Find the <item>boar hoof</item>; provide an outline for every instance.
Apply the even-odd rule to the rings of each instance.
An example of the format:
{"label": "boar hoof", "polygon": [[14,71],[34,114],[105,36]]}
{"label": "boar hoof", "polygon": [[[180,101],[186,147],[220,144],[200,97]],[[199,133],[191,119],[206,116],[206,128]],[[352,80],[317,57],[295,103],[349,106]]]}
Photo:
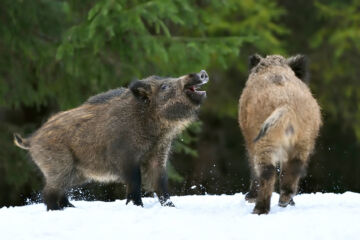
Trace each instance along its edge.
{"label": "boar hoof", "polygon": [[64,197],[60,194],[59,195],[59,191],[54,190],[50,189],[45,189],[43,194],[44,202],[47,208],[47,211],[52,210],[62,210],[63,208],[62,204],[63,200]]}
{"label": "boar hoof", "polygon": [[278,205],[281,207],[287,207],[288,205],[295,206],[295,203],[292,197],[282,195],[282,197],[281,195],[279,201]]}
{"label": "boar hoof", "polygon": [[134,205],[143,207],[143,203],[141,199],[142,198],[132,198],[128,197],[126,202],[126,206],[130,201],[133,202]]}
{"label": "boar hoof", "polygon": [[60,205],[61,209],[62,208],[68,207],[75,208],[75,206],[69,202],[64,205]]}
{"label": "boar hoof", "polygon": [[254,203],[256,201],[256,197],[257,197],[255,193],[251,192],[248,192],[245,196],[245,200],[249,202],[250,203]]}
{"label": "boar hoof", "polygon": [[61,207],[58,205],[47,205],[47,211],[50,211],[63,210],[63,207]]}
{"label": "boar hoof", "polygon": [[72,207],[74,208],[75,206],[69,202],[66,196],[63,196],[61,200],[60,199],[60,204],[59,204],[61,208],[68,207]]}
{"label": "boar hoof", "polygon": [[162,206],[172,207],[176,207],[175,206],[170,199],[169,196],[159,196],[159,201]]}
{"label": "boar hoof", "polygon": [[255,206],[255,208],[254,208],[252,213],[255,214],[261,215],[262,214],[268,214],[270,211],[270,207],[269,205],[271,204],[261,204],[257,203]]}
{"label": "boar hoof", "polygon": [[269,209],[261,208],[254,208],[252,213],[255,214],[260,215],[264,214],[268,214],[270,210]]}
{"label": "boar hoof", "polygon": [[161,204],[162,206],[171,207],[175,207],[175,205],[169,200]]}

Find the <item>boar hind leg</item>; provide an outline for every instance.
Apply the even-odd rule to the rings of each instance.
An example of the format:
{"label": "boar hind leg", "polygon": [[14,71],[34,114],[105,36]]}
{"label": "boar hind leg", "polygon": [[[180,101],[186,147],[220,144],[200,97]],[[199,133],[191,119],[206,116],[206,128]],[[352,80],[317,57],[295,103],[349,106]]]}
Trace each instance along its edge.
{"label": "boar hind leg", "polygon": [[126,190],[127,192],[127,199],[126,204],[128,204],[131,200],[135,206],[143,206],[143,203],[141,197],[141,173],[140,166],[133,166],[128,169],[125,181],[127,186]]}
{"label": "boar hind leg", "polygon": [[251,179],[250,187],[249,191],[245,196],[245,200],[251,203],[255,202],[258,194],[259,180],[255,177]]}
{"label": "boar hind leg", "polygon": [[256,166],[258,178],[259,180],[259,187],[257,195],[255,209],[254,207],[253,213],[256,214],[267,214],[270,210],[270,205],[271,197],[275,182],[276,170],[275,166],[270,163],[265,163],[267,164],[259,164]]}
{"label": "boar hind leg", "polygon": [[[72,205],[68,200],[65,194],[66,190],[72,186],[78,183],[79,179],[78,175],[74,167],[73,160],[73,156],[66,150],[62,150],[57,152],[53,151],[40,151],[41,155],[37,153],[36,158],[37,162],[41,163],[40,168],[44,175],[46,180],[46,184],[43,190],[43,198],[48,210],[60,210],[66,207],[71,207]],[[48,159],[51,159],[51,164],[49,164]]]}
{"label": "boar hind leg", "polygon": [[47,184],[44,188],[43,193],[44,202],[47,206],[47,210],[61,210],[66,207],[74,207],[68,200],[68,199],[65,193],[66,189],[71,185],[64,186],[63,182],[56,182],[47,180]]}
{"label": "boar hind leg", "polygon": [[43,195],[44,201],[47,207],[47,210],[61,210],[66,207],[74,207],[68,200],[67,196],[66,196],[65,192],[68,187],[65,185],[64,187],[64,182],[57,182],[49,180],[47,180],[47,183],[43,191]]}
{"label": "boar hind leg", "polygon": [[63,194],[62,190],[47,186],[46,185],[43,191],[43,195],[44,201],[47,207],[47,210],[59,210],[64,209],[60,206],[59,202]]}
{"label": "boar hind leg", "polygon": [[245,200],[251,203],[255,202],[256,201],[259,185],[259,180],[256,176],[253,169],[252,168],[252,173],[251,177],[250,186],[249,192],[245,195]]}
{"label": "boar hind leg", "polygon": [[280,197],[278,205],[282,207],[285,207],[290,204],[291,205],[295,205],[295,202],[293,200],[293,196],[296,194],[299,180],[304,173],[305,171],[305,166],[304,161],[303,161],[299,159],[292,159],[287,162],[283,163],[280,175]]}

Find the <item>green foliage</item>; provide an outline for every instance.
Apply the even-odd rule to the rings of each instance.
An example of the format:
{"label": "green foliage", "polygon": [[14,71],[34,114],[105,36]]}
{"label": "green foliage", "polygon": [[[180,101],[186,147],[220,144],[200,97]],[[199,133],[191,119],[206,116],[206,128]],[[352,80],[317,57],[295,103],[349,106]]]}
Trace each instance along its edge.
{"label": "green foliage", "polygon": [[[73,26],[64,34],[63,40],[57,51],[57,60],[63,63],[65,75],[63,81],[85,85],[89,95],[108,88],[126,84],[134,78],[141,78],[151,74],[176,76],[206,68],[213,62],[219,64],[226,65],[226,58],[232,55],[236,56],[243,43],[252,40],[252,35],[232,34],[220,35],[211,33],[211,15],[205,18],[204,13],[215,6],[220,7],[215,1],[210,1],[203,6],[198,5],[192,1],[183,1],[161,0],[155,1],[101,0],[91,7],[80,23]],[[61,104],[65,106],[72,104],[67,96]],[[76,11],[76,6],[69,5],[70,11]],[[79,91],[75,88],[69,88],[68,91]],[[221,5],[225,10],[228,6],[226,3]],[[76,92],[68,95],[75,96]]]}
{"label": "green foliage", "polygon": [[[226,67],[229,61],[235,59],[244,43],[256,42],[257,46],[280,46],[274,34],[282,34],[286,30],[273,22],[284,12],[271,1],[264,0],[260,1],[249,0],[243,1],[179,1],[165,0],[142,1],[117,0],[85,1],[57,1],[43,0],[34,2],[5,0],[1,3],[6,23],[0,26],[2,53],[1,63],[2,73],[0,84],[1,105],[18,107],[22,105],[33,106],[47,105],[54,98],[63,110],[79,104],[90,95],[110,88],[125,85],[134,78],[141,78],[151,74],[175,76],[209,67],[211,64]],[[23,14],[22,9],[26,9],[27,14]]]}
{"label": "green foliage", "polygon": [[197,152],[190,146],[196,143],[198,139],[198,135],[201,131],[202,124],[199,120],[190,125],[187,131],[186,131],[177,138],[174,143],[173,148],[176,153],[184,153],[189,155],[193,157],[197,157],[198,156]]}
{"label": "green foliage", "polygon": [[[1,177],[0,191],[9,191],[2,186],[13,186],[15,190],[10,195],[9,199],[15,199],[18,192],[23,192],[25,188],[38,187],[40,183],[39,178],[32,179],[31,175],[37,172],[26,159],[26,154],[12,145],[12,132],[30,133],[48,117],[49,113],[77,106],[90,96],[107,89],[127,85],[130,81],[150,75],[177,76],[205,69],[209,72],[210,82],[206,87],[208,98],[201,110],[201,119],[214,122],[206,124],[217,127],[215,135],[232,128],[220,125],[225,118],[236,122],[238,99],[248,74],[247,57],[255,52],[262,54],[287,54],[304,53],[310,55],[312,80],[310,87],[321,104],[326,125],[342,127],[338,129],[329,127],[327,131],[338,131],[337,137],[346,132],[347,139],[354,134],[360,142],[360,88],[358,84],[360,51],[360,0],[321,0],[306,2],[299,0],[290,1],[282,0],[194,0],[84,0],[80,1],[66,0],[41,0],[35,1],[13,0],[1,0],[0,5],[0,131],[0,173]],[[173,151],[177,153],[185,153],[188,158],[201,158],[195,150],[202,126],[201,122],[196,122],[174,142]],[[233,137],[228,145],[222,143],[220,153],[232,151],[238,153],[238,149],[231,149],[237,140]],[[170,164],[169,169],[170,177],[177,182],[185,180]],[[227,164],[223,163],[222,168],[226,170]],[[234,155],[228,154],[222,160]]]}
{"label": "green foliage", "polygon": [[[47,97],[57,95],[50,86],[56,81],[57,66],[54,60],[54,55],[60,39],[61,33],[65,26],[62,21],[64,14],[62,10],[63,3],[58,1],[44,0],[34,2],[30,1],[9,0],[5,0],[0,3],[1,14],[0,35],[0,52],[1,56],[0,61],[0,72],[2,73],[0,77],[0,105],[19,107],[21,104],[29,106],[47,104]],[[26,8],[26,14],[23,13]]]}
{"label": "green foliage", "polygon": [[179,174],[171,163],[170,161],[167,166],[167,170],[170,181],[171,180],[178,183],[182,183],[184,181],[184,177]]}
{"label": "green foliage", "polygon": [[358,82],[358,77],[360,73],[359,65],[360,53],[360,0],[352,0],[350,1],[332,1],[325,4],[318,0],[315,5],[319,14],[319,19],[322,23],[321,26],[315,34],[310,45],[316,52],[315,57],[315,61],[312,62],[316,75],[320,81],[315,84],[327,118],[331,121],[342,122],[343,130],[350,130],[354,132],[360,142],[360,88]]}
{"label": "green foliage", "polygon": [[335,58],[340,58],[349,51],[360,51],[360,32],[359,28],[360,24],[360,15],[359,13],[360,1],[354,0],[350,3],[346,2],[334,2],[331,5],[322,3],[319,0],[315,5],[319,11],[319,16],[325,21],[327,21],[327,26],[322,28],[318,31],[312,44],[313,47],[319,47],[321,43],[327,42],[336,49],[333,53]]}
{"label": "green foliage", "polygon": [[242,46],[239,56],[227,56],[226,73],[221,66],[215,63],[210,66],[214,73],[223,73],[221,74],[210,74],[212,81],[208,88],[208,98],[202,110],[220,117],[229,117],[235,119],[237,118],[237,103],[242,86],[245,82],[248,72],[248,64],[247,60],[249,55],[258,52],[262,54],[285,54],[284,43],[280,40],[282,36],[287,35],[289,32],[279,20],[286,14],[285,10],[274,1],[260,0],[262,1],[246,0],[242,1],[232,0],[226,1],[227,7],[225,8],[218,6],[207,10],[203,16],[214,16],[206,20],[209,22],[209,32],[213,35],[232,35],[249,36],[247,42]]}
{"label": "green foliage", "polygon": [[[7,110],[36,109],[39,114],[42,108],[52,112],[77,106],[91,95],[108,89],[126,85],[132,80],[154,74],[158,75],[177,76],[215,66],[219,69],[224,69],[235,61],[245,44],[255,44],[258,48],[279,47],[280,43],[276,35],[285,33],[286,29],[274,22],[285,12],[270,0],[219,1],[213,0],[201,0],[197,1],[185,0],[99,0],[67,1],[41,0],[37,1],[3,0],[0,4],[0,106]],[[15,159],[25,159],[24,155],[16,154],[13,160],[9,157],[14,149],[10,129],[0,140],[4,148],[1,154],[2,159],[0,164],[6,173],[5,178],[10,186],[15,176],[19,185],[24,185],[22,179],[27,179],[31,171],[20,171],[27,173],[18,178],[13,167],[20,162]],[[197,122],[174,143],[174,152],[182,152],[194,157],[198,156],[194,146],[201,128],[201,123]],[[170,175],[178,182],[182,178],[170,169]],[[6,128],[12,124],[3,121],[0,126]]]}
{"label": "green foliage", "polygon": [[288,33],[289,31],[282,25],[277,22],[285,13],[284,9],[278,6],[278,5],[275,1],[261,0],[260,1],[248,0],[241,1],[235,0],[228,0],[226,3],[228,7],[224,8],[221,6],[215,7],[208,11],[204,16],[205,19],[208,15],[215,16],[207,20],[211,22],[210,27],[210,33],[246,36],[251,36],[252,44],[258,49],[262,51],[270,51],[268,50],[283,52],[282,45],[278,37]]}
{"label": "green foliage", "polygon": [[[13,203],[20,204],[24,202],[19,202],[19,194],[27,192],[27,188],[31,187],[33,191],[40,189],[41,181],[41,176],[33,164],[29,161],[29,157],[25,151],[22,151],[15,147],[12,141],[8,141],[13,138],[13,133],[18,131],[19,129],[15,126],[11,124],[0,124],[0,130],[2,134],[0,134],[0,141],[1,145],[0,152],[0,189],[2,194],[0,194],[0,203],[10,204]],[[22,159],[23,161],[18,160]]]}

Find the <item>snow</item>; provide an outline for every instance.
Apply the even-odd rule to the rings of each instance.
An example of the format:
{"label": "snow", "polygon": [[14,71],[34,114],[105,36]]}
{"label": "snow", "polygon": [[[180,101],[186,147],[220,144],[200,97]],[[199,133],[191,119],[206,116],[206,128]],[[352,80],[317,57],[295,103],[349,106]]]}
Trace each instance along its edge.
{"label": "snow", "polygon": [[120,200],[113,202],[103,202],[71,201],[77,208],[68,208],[63,211],[51,211],[47,212],[44,204],[36,204],[19,207],[0,208],[0,240],[10,240],[24,239],[28,240],[57,239],[95,239],[99,240],[118,239],[220,239],[317,239],[360,239],[360,193],[347,192],[343,194],[326,193],[306,194],[297,195],[294,199],[297,205],[283,208],[277,206],[279,194],[273,194],[270,214],[260,216],[251,214],[254,204],[245,202],[243,194],[227,195],[181,196],[175,196],[171,198],[177,208],[161,207],[156,198],[143,198],[144,208],[131,205],[125,205],[125,200]]}

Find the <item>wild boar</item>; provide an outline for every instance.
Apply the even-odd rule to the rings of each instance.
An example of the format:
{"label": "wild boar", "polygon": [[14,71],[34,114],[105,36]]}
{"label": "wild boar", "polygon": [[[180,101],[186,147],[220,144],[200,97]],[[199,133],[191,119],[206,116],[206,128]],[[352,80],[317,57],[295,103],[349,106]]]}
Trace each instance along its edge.
{"label": "wild boar", "polygon": [[306,84],[308,76],[307,61],[306,56],[298,55],[286,59],[282,56],[274,55],[263,58],[258,55],[252,55],[249,60],[250,74],[239,101],[238,121],[244,137],[252,175],[250,190],[245,197],[247,201],[256,202],[253,214],[267,214],[270,210],[270,201],[276,178],[276,166],[280,166],[280,193],[279,206],[284,207],[295,204],[293,198],[297,191],[299,179],[303,176],[311,154],[314,149],[315,141],[322,123],[321,118],[320,108]]}
{"label": "wild boar", "polygon": [[131,83],[129,88],[118,88],[91,97],[79,107],[59,113],[53,116],[28,138],[24,139],[18,134],[14,134],[14,143],[21,148],[29,150],[31,157],[44,175],[46,182],[43,192],[43,198],[48,210],[57,210],[73,206],[66,197],[66,191],[70,188],[90,181],[107,182],[120,182],[126,184],[127,198],[127,204],[131,201],[136,205],[143,206],[141,195],[142,182],[146,190],[155,191],[161,204],[167,206],[175,206],[170,200],[167,181],[166,165],[171,146],[172,140],[192,122],[196,119],[199,108],[206,96],[206,92],[198,89],[204,84],[208,82],[209,78],[205,70],[195,74],[190,74],[175,78],[165,78],[153,76]]}

